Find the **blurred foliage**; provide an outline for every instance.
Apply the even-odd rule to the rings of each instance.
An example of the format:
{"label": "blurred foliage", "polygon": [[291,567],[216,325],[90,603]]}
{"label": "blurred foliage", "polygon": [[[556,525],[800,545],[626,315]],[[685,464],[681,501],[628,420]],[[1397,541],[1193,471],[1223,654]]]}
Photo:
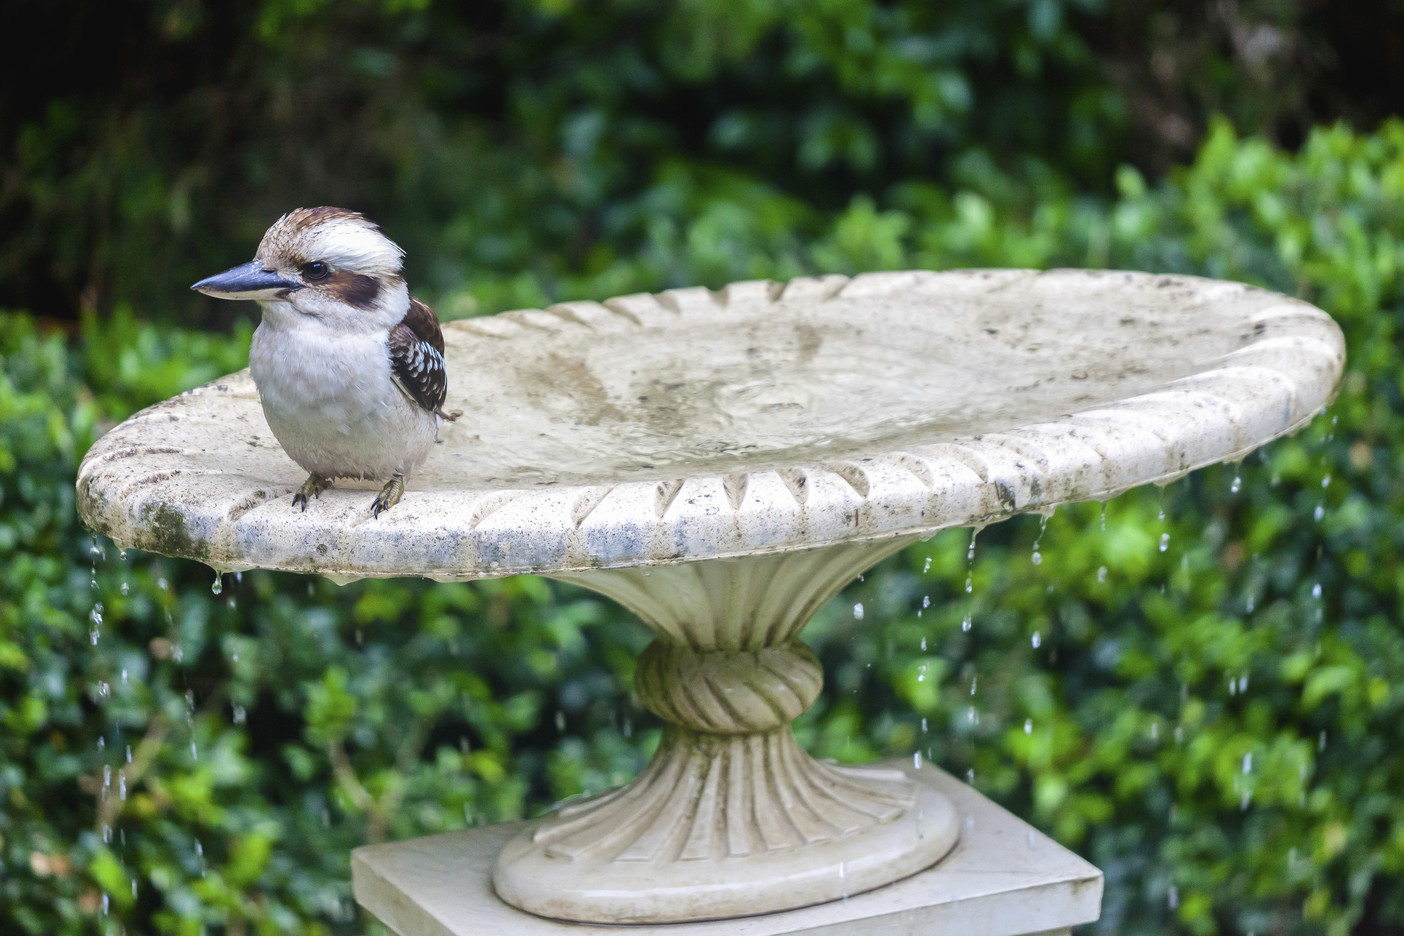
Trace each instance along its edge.
{"label": "blurred foliage", "polygon": [[[1009,521],[981,532],[949,531],[882,564],[824,609],[806,634],[826,665],[827,690],[797,730],[812,752],[852,762],[919,751],[1096,862],[1108,874],[1102,932],[1383,933],[1404,929],[1404,631],[1404,483],[1400,319],[1404,311],[1404,122],[1367,132],[1320,126],[1294,152],[1189,109],[1191,163],[1158,178],[1138,152],[1139,91],[1176,76],[1106,78],[1105,62],[1190,19],[1165,11],[1136,26],[1118,3],[1011,0],[998,4],[578,4],[565,0],[456,8],[408,0],[220,5],[176,0],[139,6],[145,17],[83,7],[110,35],[113,82],[136,97],[62,86],[44,100],[0,95],[8,127],[0,217],[25,235],[0,254],[0,279],[37,312],[0,315],[0,931],[22,933],[349,933],[377,929],[351,903],[347,853],[354,846],[538,813],[559,798],[620,783],[643,765],[658,728],[629,695],[634,657],[650,637],[609,602],[533,577],[464,585],[382,580],[345,586],[263,571],[214,579],[204,567],[96,543],[76,523],[72,478],[92,439],[135,409],[245,365],[249,324],[219,336],[171,326],[195,307],[183,284],[246,257],[269,219],[295,203],[337,202],[369,210],[410,250],[411,276],[448,316],[693,283],[879,269],[1065,265],[1191,272],[1257,283],[1309,299],[1333,313],[1348,335],[1348,375],[1328,415],[1244,462],[1095,505]],[[1285,65],[1234,98],[1232,58],[1204,39],[1194,93],[1259,131],[1308,116]],[[1263,10],[1296,50],[1313,48],[1306,6],[1219,4],[1221,25]],[[56,326],[68,299],[33,301],[54,291],[88,310],[71,330]]]}
{"label": "blurred foliage", "polygon": [[[1049,176],[1106,195],[1115,166],[1129,162],[1154,175],[1194,154],[1211,113],[1227,113],[1238,127],[1295,146],[1313,121],[1345,115],[1364,128],[1396,109],[1404,51],[1404,11],[1397,0],[1187,0],[1167,5],[1128,0],[1000,0],[996,2],[700,0],[511,0],[466,4],[408,0],[144,0],[114,5],[68,0],[15,0],[14,19],[52,23],[41,42],[18,42],[0,66],[0,204],[0,304],[64,320],[129,301],[157,320],[228,326],[230,309],[185,293],[185,285],[248,258],[267,224],[294,205],[334,204],[366,211],[408,250],[410,281],[432,302],[451,296],[484,309],[568,292],[573,276],[607,276],[621,258],[647,257],[614,278],[650,289],[726,281],[745,267],[751,241],[717,241],[706,267],[671,261],[681,227],[719,199],[746,212],[749,186],[772,188],[815,210],[842,208],[853,191],[881,193],[909,181],[965,186],[994,167],[1030,186]],[[771,238],[813,234],[821,219],[794,211],[770,221]],[[480,279],[523,281],[505,293],[481,294]],[[735,224],[722,206],[709,221],[727,236]]]}

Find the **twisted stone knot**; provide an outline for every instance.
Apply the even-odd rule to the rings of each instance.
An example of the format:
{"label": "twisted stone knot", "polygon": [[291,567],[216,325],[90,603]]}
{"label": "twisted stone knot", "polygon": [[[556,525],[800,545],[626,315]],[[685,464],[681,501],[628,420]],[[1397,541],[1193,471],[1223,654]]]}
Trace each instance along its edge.
{"label": "twisted stone knot", "polygon": [[756,651],[696,651],[679,644],[658,639],[640,657],[635,678],[636,691],[645,706],[665,720],[704,734],[739,735],[763,733],[781,728],[812,706],[822,687],[822,668],[811,650],[798,640]]}

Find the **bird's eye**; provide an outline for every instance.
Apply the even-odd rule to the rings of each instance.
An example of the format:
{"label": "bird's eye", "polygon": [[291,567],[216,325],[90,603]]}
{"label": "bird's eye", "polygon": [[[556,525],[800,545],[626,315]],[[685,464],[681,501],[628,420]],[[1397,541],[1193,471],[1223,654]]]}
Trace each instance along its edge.
{"label": "bird's eye", "polygon": [[302,272],[305,278],[312,279],[323,279],[329,274],[330,270],[328,264],[323,261],[317,260],[305,264],[302,268]]}

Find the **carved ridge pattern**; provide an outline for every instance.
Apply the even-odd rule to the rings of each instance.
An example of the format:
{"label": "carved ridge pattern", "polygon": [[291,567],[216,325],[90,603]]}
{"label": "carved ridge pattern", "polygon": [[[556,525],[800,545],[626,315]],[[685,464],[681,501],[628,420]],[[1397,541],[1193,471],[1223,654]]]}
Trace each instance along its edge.
{"label": "carved ridge pattern", "polygon": [[822,669],[811,650],[797,640],[755,651],[698,651],[660,639],[649,646],[639,658],[635,679],[636,690],[644,706],[665,720],[699,732],[714,734],[746,734],[770,731],[787,725],[811,706],[822,688]]}
{"label": "carved ridge pattern", "polygon": [[915,786],[908,778],[886,771],[864,772],[835,768],[812,759],[800,749],[788,730],[721,738],[699,735],[674,727],[667,729],[654,758],[641,775],[628,786],[567,807],[541,823],[532,834],[533,841],[555,857],[576,861],[667,862],[709,859],[719,861],[839,839],[897,819],[915,803]]}

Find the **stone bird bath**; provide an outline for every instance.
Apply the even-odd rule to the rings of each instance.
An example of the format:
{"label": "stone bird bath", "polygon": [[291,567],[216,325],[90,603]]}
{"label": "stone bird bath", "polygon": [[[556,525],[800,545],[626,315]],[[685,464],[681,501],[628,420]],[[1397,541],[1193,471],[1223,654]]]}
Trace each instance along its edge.
{"label": "stone bird bath", "polygon": [[[412,575],[450,581],[535,572],[578,584],[617,599],[658,634],[636,668],[638,697],[666,723],[652,763],[629,786],[565,807],[517,832],[497,854],[490,880],[500,899],[545,918],[601,923],[664,923],[772,913],[859,894],[923,871],[934,882],[963,829],[956,787],[939,771],[821,764],[800,750],[788,727],[818,696],[823,674],[798,633],[816,609],[868,566],[935,531],[1116,493],[1230,459],[1302,426],[1331,399],[1344,364],[1343,337],[1328,315],[1295,299],[1230,282],[1120,272],[975,270],[834,276],[669,291],[454,322],[445,327],[451,407],[463,410],[395,509],[372,520],[365,491],[344,484],[298,512],[289,502],[305,474],[278,449],[245,371],[141,411],[94,444],[77,477],[82,519],[120,545],[199,560],[218,569],[270,568],[347,578]],[[450,919],[414,923],[383,896],[370,907],[406,932],[461,932]],[[366,903],[375,862],[357,857],[357,896]],[[1068,925],[1050,917],[1026,931]]]}

